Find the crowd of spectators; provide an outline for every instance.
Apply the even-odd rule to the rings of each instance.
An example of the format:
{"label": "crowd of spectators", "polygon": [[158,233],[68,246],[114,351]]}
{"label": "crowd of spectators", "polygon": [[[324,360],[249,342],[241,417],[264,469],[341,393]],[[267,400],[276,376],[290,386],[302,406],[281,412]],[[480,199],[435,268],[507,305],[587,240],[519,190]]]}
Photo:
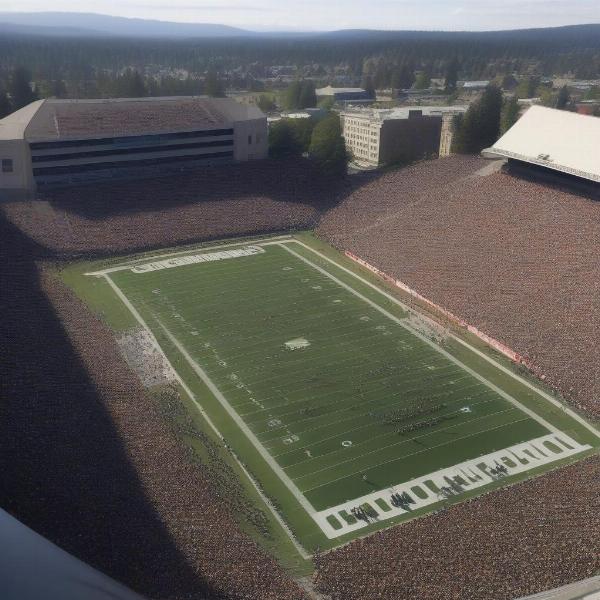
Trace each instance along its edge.
{"label": "crowd of spectators", "polygon": [[54,254],[67,257],[86,254],[121,254],[138,250],[169,246],[190,242],[269,232],[311,228],[321,214],[332,202],[335,184],[318,173],[309,161],[295,159],[279,161],[261,161],[183,172],[177,177],[170,175],[153,179],[107,182],[44,191],[33,201],[3,203],[0,207],[7,217],[34,240]]}
{"label": "crowd of spectators", "polygon": [[[600,205],[579,196],[500,173],[477,175],[490,164],[477,158],[457,157],[417,164],[404,170],[366,177],[341,189],[312,172],[305,162],[245,164],[154,180],[111,183],[48,192],[39,201],[4,203],[0,208],[2,353],[11,358],[0,366],[3,406],[0,416],[0,505],[65,549],[151,598],[301,599],[307,595],[274,560],[240,530],[214,484],[214,468],[193,463],[120,354],[113,336],[39,260],[96,254],[110,254],[239,235],[310,227],[320,219],[318,234],[341,248],[350,250],[528,357],[545,377],[579,407],[600,416],[600,261]],[[317,557],[316,585],[334,600],[374,598],[507,599],[592,575],[600,569],[600,461],[597,457],[372,536]]]}
{"label": "crowd of spectators", "polygon": [[213,484],[214,471],[189,459],[189,455],[120,354],[114,336],[45,265],[35,265],[33,257],[38,250],[10,224],[0,218],[0,246],[3,258],[0,264],[0,354],[0,395],[3,404],[0,413],[0,506],[65,550],[150,598],[199,600],[223,598],[245,600],[299,600],[307,597],[302,588],[260,547],[242,532]]}
{"label": "crowd of spectators", "polygon": [[519,353],[535,366],[536,373],[561,392],[572,404],[596,417],[600,416],[600,261],[597,256],[600,245],[600,202],[554,187],[518,178],[503,172],[494,172],[492,163],[479,158],[459,156],[437,161],[426,161],[402,170],[387,173],[352,191],[321,220],[317,233],[341,249],[349,250]]}
{"label": "crowd of spectators", "polygon": [[348,545],[317,557],[315,580],[317,589],[334,600],[352,600],[402,598],[418,598],[422,600],[511,600],[595,575],[600,571],[600,457],[595,456],[533,480],[496,491],[437,513],[353,542]]}

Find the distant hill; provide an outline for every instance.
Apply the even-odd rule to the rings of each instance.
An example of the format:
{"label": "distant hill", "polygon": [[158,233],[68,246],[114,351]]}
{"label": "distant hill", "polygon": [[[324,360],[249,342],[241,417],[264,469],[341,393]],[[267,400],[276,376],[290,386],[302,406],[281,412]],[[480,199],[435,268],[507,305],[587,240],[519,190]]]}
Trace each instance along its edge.
{"label": "distant hill", "polygon": [[220,24],[194,23],[182,23],[143,19],[118,17],[91,13],[41,12],[0,12],[0,33],[60,37],[90,37],[113,36],[125,38],[155,38],[176,39],[201,38],[304,39],[313,39],[320,42],[341,42],[352,43],[355,39],[375,44],[422,42],[459,42],[546,43],[551,46],[572,44],[577,47],[600,47],[600,24],[589,24],[529,29],[490,31],[427,31],[351,29],[325,32],[257,32]]}
{"label": "distant hill", "polygon": [[179,23],[144,19],[119,17],[90,13],[40,12],[31,13],[21,12],[0,12],[0,31],[15,33],[49,35],[53,36],[104,35],[131,37],[168,37],[175,38],[198,37],[226,37],[259,35],[252,32],[226,25],[199,23]]}

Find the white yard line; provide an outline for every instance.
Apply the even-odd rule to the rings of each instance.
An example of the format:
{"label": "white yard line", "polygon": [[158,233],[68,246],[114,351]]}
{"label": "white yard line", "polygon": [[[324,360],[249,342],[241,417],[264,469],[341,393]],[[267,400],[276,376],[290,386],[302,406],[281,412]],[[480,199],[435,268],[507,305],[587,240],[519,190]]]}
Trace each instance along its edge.
{"label": "white yard line", "polygon": [[404,319],[400,319],[342,281],[321,267],[312,262],[283,243],[278,244],[305,263],[310,265],[321,273],[329,277],[339,285],[368,304],[373,308],[386,316],[391,320],[409,331],[414,335],[426,343],[449,360],[483,383],[506,400],[516,406],[523,412],[553,433],[560,433],[559,429],[551,424],[497,386],[463,363],[425,336],[411,327]]}
{"label": "white yard line", "polygon": [[[373,467],[363,468],[312,487],[304,490],[304,493],[309,492],[356,475],[364,473],[371,468],[377,468],[383,465],[403,460],[428,452],[434,449],[454,444],[458,441],[481,435],[528,420],[525,418],[521,418],[481,431],[467,434],[467,435],[456,437],[443,443],[430,446],[423,449],[402,456],[398,456],[382,462]],[[372,452],[344,461],[335,465],[314,471],[298,477],[297,480],[302,479],[338,466],[342,464],[346,464],[362,458],[362,456],[366,456]],[[396,445],[401,445],[405,443],[409,443],[413,439],[408,439],[397,443]]]}
{"label": "white yard line", "polygon": [[[423,341],[461,369],[482,383],[554,434],[561,434],[560,430],[479,374],[471,369],[407,323],[405,319],[400,319],[327,271],[292,249],[289,244],[296,243],[360,281],[408,312],[435,323],[431,318],[421,314],[359,275],[304,243],[289,236],[279,236],[270,238],[204,247],[139,259],[126,264],[86,275],[103,276],[116,294],[150,336],[154,345],[171,365],[152,332],[136,309],[110,277],[109,273],[125,270],[138,264],[166,257],[209,251],[216,248],[253,244],[263,246],[278,245],[367,304]],[[166,336],[243,432],[264,460],[277,475],[303,508],[317,523],[322,530],[330,537],[326,530],[332,528],[321,516],[325,511],[317,512],[297,486],[287,475],[204,371],[169,330],[158,321]],[[512,372],[453,334],[449,335],[482,358],[560,408],[600,438],[600,433],[578,415],[547,394]],[[306,559],[311,558],[297,541],[285,522],[233,451],[233,456],[277,521],[282,527],[300,554]],[[209,425],[222,440],[223,437],[179,374],[175,371],[177,381],[192,400]]]}
{"label": "white yard line", "polygon": [[[165,354],[153,333],[140,314],[106,272],[102,275],[117,296],[129,310],[140,325],[149,335],[153,345],[162,355],[174,373],[177,381],[196,406],[201,415],[216,434],[223,441],[223,437],[201,405],[194,394],[174,368]],[[274,517],[283,529],[294,546],[300,555],[306,560],[310,559],[312,555],[308,554],[296,539],[286,523],[267,497],[265,495],[235,453],[232,452],[232,455]],[[161,325],[171,340],[171,334]],[[309,504],[311,511],[311,516],[315,511]],[[306,502],[303,495],[302,499]]]}
{"label": "white yard line", "polygon": [[294,483],[285,473],[271,455],[265,448],[224,396],[208,376],[201,366],[196,363],[183,346],[163,324],[159,322],[160,326],[171,342],[178,350],[201,380],[203,381],[237,425],[243,432],[265,461],[278,476],[301,505],[311,516],[315,511],[311,504],[309,503]]}
{"label": "white yard line", "polygon": [[[574,411],[540,388],[512,371],[459,337],[450,332],[450,337],[483,359],[548,401],[560,409],[587,429],[600,439],[600,431]],[[388,299],[406,311],[432,323],[437,324],[434,320],[407,305],[396,297],[388,293],[376,285],[301,241],[296,239],[290,239],[290,243],[297,243],[311,252],[342,270]],[[277,242],[281,246],[287,242]]]}
{"label": "white yard line", "polygon": [[150,262],[164,259],[170,257],[179,256],[187,254],[199,253],[216,249],[234,246],[255,245],[270,245],[275,240],[280,240],[291,239],[291,235],[284,235],[265,238],[260,238],[256,240],[250,240],[207,246],[198,246],[191,249],[168,253],[164,253],[132,260],[124,264],[98,271],[85,273],[86,276],[99,276],[129,269],[141,263]]}

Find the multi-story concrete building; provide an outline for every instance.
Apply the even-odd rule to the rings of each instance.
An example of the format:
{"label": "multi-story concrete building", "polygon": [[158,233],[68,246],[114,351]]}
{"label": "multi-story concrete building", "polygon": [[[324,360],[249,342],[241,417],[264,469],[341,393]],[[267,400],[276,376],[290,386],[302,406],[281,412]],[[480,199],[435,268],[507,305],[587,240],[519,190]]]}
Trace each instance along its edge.
{"label": "multi-story concrete building", "polygon": [[433,156],[444,156],[449,154],[452,140],[451,120],[454,115],[464,112],[467,108],[463,106],[446,107],[435,106],[433,107],[408,107],[385,110],[378,109],[345,111],[340,113],[342,124],[342,134],[345,140],[347,149],[357,163],[372,166],[407,162]]}
{"label": "multi-story concrete building", "polygon": [[141,176],[203,165],[266,158],[268,149],[266,116],[255,106],[243,105],[227,98],[174,97],[158,98],[93,100],[60,100],[52,99],[36,101],[0,121],[0,191],[30,192],[44,186],[126,176]]}

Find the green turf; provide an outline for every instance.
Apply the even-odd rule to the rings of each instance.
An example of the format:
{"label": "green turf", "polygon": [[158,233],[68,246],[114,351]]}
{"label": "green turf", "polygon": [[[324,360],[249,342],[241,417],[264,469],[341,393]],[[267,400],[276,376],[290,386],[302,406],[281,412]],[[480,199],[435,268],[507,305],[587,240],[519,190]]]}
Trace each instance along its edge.
{"label": "green turf", "polygon": [[[111,277],[157,333],[161,322],[203,369],[261,442],[318,511],[350,499],[510,445],[546,434],[547,430],[419,338],[280,246],[272,245],[258,255],[142,273],[119,271]],[[285,342],[299,338],[308,340],[310,347],[294,350],[286,349]],[[405,434],[401,428],[439,418],[439,423]],[[468,406],[472,412],[464,414],[459,410]]]}
{"label": "green turf", "polygon": [[[307,548],[332,546],[353,537],[347,534],[333,542],[326,540],[320,530],[219,402],[168,336],[173,336],[195,363],[200,366],[274,460],[317,511],[547,433],[546,428],[401,324],[407,316],[399,305],[304,246],[291,242],[286,246],[264,245],[265,252],[253,256],[189,265],[140,274],[127,269],[111,273],[112,279],[150,327],[170,361],[207,414]],[[443,347],[450,355],[582,443],[597,444],[598,440],[562,411],[467,348],[451,340]],[[78,265],[62,275],[115,330],[136,326],[136,322],[102,279],[80,277],[89,265]],[[300,239],[372,282],[377,280],[321,243],[301,234]],[[290,350],[284,343],[299,339],[308,340],[308,347]],[[364,529],[360,534],[402,520],[397,518]]]}

